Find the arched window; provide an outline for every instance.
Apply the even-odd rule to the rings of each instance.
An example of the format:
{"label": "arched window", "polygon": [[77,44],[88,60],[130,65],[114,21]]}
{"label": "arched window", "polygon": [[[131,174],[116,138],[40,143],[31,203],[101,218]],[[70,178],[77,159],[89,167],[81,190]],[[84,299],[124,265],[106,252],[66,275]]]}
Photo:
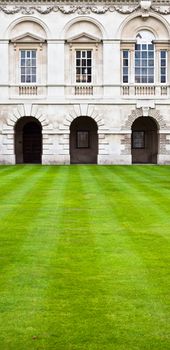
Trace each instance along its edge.
{"label": "arched window", "polygon": [[146,84],[146,83],[150,84],[154,83],[155,67],[155,56],[153,40],[155,39],[153,34],[146,30],[144,30],[137,33],[136,39],[137,41],[135,45],[135,83],[141,83]]}

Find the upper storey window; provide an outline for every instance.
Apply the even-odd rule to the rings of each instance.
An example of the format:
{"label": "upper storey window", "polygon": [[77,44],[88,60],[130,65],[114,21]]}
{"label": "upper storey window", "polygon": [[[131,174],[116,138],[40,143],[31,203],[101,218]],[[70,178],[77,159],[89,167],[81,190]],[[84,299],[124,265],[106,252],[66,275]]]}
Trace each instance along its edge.
{"label": "upper storey window", "polygon": [[36,54],[37,54],[36,50],[20,50],[20,75],[21,83],[36,83],[37,79],[37,75],[36,68],[37,70],[36,64],[37,66],[36,59]]}
{"label": "upper storey window", "polygon": [[92,81],[92,50],[76,50],[76,83],[91,83]]}
{"label": "upper storey window", "polygon": [[154,37],[152,33],[148,31],[141,31],[136,35],[137,42],[135,45],[135,83],[145,83],[143,84],[150,83],[154,83],[154,74],[155,60],[154,45],[153,43]]}

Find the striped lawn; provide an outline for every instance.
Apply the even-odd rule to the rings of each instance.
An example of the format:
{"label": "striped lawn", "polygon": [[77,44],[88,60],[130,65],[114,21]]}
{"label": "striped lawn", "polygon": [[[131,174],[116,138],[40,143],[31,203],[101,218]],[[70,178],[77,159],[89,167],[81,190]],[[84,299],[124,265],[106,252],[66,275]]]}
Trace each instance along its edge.
{"label": "striped lawn", "polygon": [[169,308],[170,281],[169,277],[170,237],[170,167],[162,166],[0,166],[0,173],[0,328],[0,349],[5,350],[151,350],[163,350],[170,349]]}

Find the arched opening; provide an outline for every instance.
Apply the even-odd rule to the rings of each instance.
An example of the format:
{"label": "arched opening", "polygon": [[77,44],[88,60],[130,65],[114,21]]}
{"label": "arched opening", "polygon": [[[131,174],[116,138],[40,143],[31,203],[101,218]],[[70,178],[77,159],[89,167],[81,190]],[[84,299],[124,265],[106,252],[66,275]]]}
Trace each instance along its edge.
{"label": "arched opening", "polygon": [[138,117],[134,122],[132,126],[132,163],[144,163],[157,164],[158,144],[158,128],[156,123],[154,119],[150,117]]}
{"label": "arched opening", "polygon": [[70,130],[70,163],[73,164],[97,164],[98,147],[98,143],[97,124],[91,117],[86,117],[82,116],[77,118],[71,123]]}
{"label": "arched opening", "polygon": [[41,164],[42,152],[42,127],[39,121],[32,117],[21,117],[16,124],[15,129],[15,146],[16,164],[22,164],[20,163],[31,164]]}

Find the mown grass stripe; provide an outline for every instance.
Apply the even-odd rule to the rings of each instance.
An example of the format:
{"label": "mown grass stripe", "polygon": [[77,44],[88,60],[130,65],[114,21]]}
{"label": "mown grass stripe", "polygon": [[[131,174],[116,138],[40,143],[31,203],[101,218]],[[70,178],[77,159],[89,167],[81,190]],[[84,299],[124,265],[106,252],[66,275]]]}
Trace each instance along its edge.
{"label": "mown grass stripe", "polygon": [[[119,201],[117,204],[116,196],[113,195],[112,200],[109,196],[109,203],[107,203],[108,199],[105,193],[106,193],[108,185],[107,177],[103,176],[97,176],[97,180],[95,179],[96,171],[92,168],[90,168],[90,176],[87,171],[87,173],[85,177],[88,183],[88,189],[87,191],[94,195],[94,191],[95,187],[97,188],[97,196],[99,203],[105,203],[106,209],[106,218],[110,215],[109,224],[113,223],[114,228],[115,226],[115,221],[117,221],[120,228],[119,236],[122,235],[120,240],[120,236],[117,243],[119,244],[123,237],[123,257],[121,254],[121,250],[119,250],[118,259],[116,266],[121,266],[121,262],[120,258],[124,259],[124,255],[127,259],[128,273],[128,278],[133,277],[129,281],[128,288],[132,289],[133,295],[137,293],[139,299],[140,292],[144,296],[148,303],[145,303],[145,307],[146,313],[149,312],[148,317],[146,317],[145,322],[150,322],[153,328],[150,329],[150,335],[154,336],[156,341],[156,334],[159,330],[157,326],[157,322],[160,321],[160,316],[162,321],[162,326],[159,322],[159,328],[161,328],[162,337],[161,342],[166,343],[166,335],[165,328],[167,331],[166,322],[166,318],[168,315],[165,309],[155,294],[155,290],[149,280],[148,275],[148,270],[139,251],[136,251],[133,240],[133,236],[129,235],[130,230],[125,230],[120,220],[119,209]],[[106,255],[102,248],[102,255],[105,265],[107,260],[107,256],[110,249],[110,244],[108,247],[104,246],[103,248],[106,248]],[[97,181],[102,178],[102,184],[98,182],[97,186],[94,185],[94,182]],[[112,176],[112,180],[115,187],[115,181],[116,179],[113,172]],[[90,209],[92,212],[92,219],[97,209]],[[159,348],[160,344],[156,344],[155,341],[154,348]],[[129,348],[133,348],[134,344],[129,344]],[[113,247],[115,248],[116,241],[113,241]],[[135,275],[136,273],[136,266],[139,275]],[[125,275],[124,286],[127,282]],[[104,242],[106,245],[107,240],[104,238]],[[125,261],[123,261],[123,265],[125,269]],[[127,293],[124,291],[125,297],[127,297]],[[132,274],[129,272],[131,266]],[[108,266],[113,264],[108,262]],[[94,226],[96,229],[96,221]],[[123,314],[126,314],[125,309]],[[148,339],[148,346],[150,344]],[[99,233],[98,229],[95,230]],[[100,223],[102,228],[102,221],[101,223]],[[115,234],[113,238],[116,238]],[[143,336],[147,336],[144,333]],[[108,187],[111,189],[111,186]],[[105,208],[102,209],[105,211]],[[98,190],[100,187],[100,191]],[[110,229],[111,232],[111,226]],[[114,283],[113,286],[114,289]]]}
{"label": "mown grass stripe", "polygon": [[[43,337],[43,320],[48,310],[48,305],[45,298],[50,280],[50,276],[49,272],[52,267],[52,261],[53,252],[56,248],[59,233],[58,228],[58,223],[61,213],[59,209],[62,207],[62,192],[65,187],[64,184],[67,172],[63,173],[60,168],[46,167],[44,174],[34,189],[23,204],[22,209],[26,211],[25,222],[19,219],[18,223],[24,236],[19,249],[15,255],[13,264],[10,270],[6,272],[5,278],[6,282],[1,300],[4,301],[3,306],[5,313],[5,318],[2,323],[8,326],[8,333],[13,342],[8,344],[5,337],[6,331],[3,325],[1,335],[1,342],[5,346],[19,350],[23,348],[23,344],[28,344],[26,345],[29,349],[34,347],[34,336]],[[10,305],[11,292],[9,287],[15,284],[15,290],[13,295],[14,299]],[[41,347],[46,349],[42,342]],[[18,335],[13,339],[14,334]],[[30,212],[32,220],[30,222]],[[4,322],[8,319],[8,324]]]}
{"label": "mown grass stripe", "polygon": [[[50,350],[56,349],[63,350],[165,350],[169,349],[168,328],[168,283],[165,275],[168,271],[166,263],[169,254],[163,238],[160,238],[160,226],[165,227],[162,217],[163,212],[168,223],[168,212],[162,207],[156,222],[158,230],[155,235],[152,219],[156,217],[157,199],[164,183],[164,177],[168,175],[167,168],[153,167],[153,179],[157,178],[158,192],[151,186],[151,199],[148,186],[142,186],[140,179],[143,175],[140,167],[88,166],[66,166],[64,167],[45,167],[45,171],[22,201],[17,200],[15,217],[9,214],[10,224],[15,233],[14,238],[18,246],[18,251],[10,252],[12,264],[0,280],[4,304],[0,310],[3,316],[1,340],[0,346],[5,350],[41,349]],[[152,199],[155,207],[155,212],[149,207],[146,220],[143,213],[146,204]],[[152,185],[152,167],[147,168],[148,180]],[[4,226],[4,235],[12,233]],[[151,254],[146,253],[152,242]],[[158,286],[154,286],[157,278]],[[16,217],[16,224],[12,223]],[[143,221],[141,226],[141,216]]]}

